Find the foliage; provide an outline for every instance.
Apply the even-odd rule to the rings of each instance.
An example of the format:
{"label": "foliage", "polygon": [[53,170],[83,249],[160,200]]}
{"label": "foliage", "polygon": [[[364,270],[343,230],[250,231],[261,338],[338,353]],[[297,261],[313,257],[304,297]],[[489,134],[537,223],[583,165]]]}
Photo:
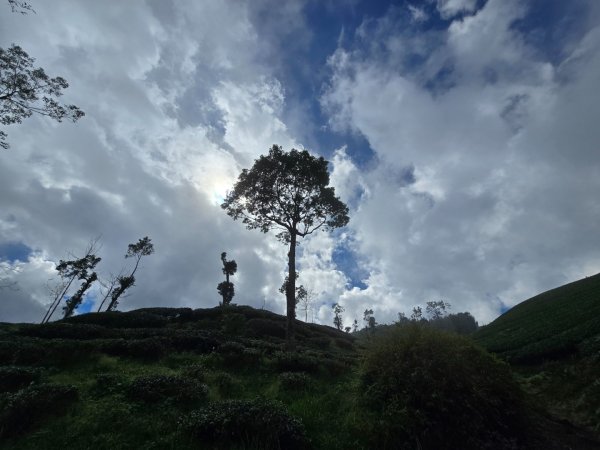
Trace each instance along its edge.
{"label": "foliage", "polygon": [[132,382],[128,389],[128,394],[133,399],[148,403],[154,403],[167,400],[179,403],[183,403],[194,404],[205,401],[208,395],[208,390],[207,386],[191,378],[179,376],[159,375],[154,374],[138,377]]}
{"label": "foliage", "polygon": [[140,261],[143,256],[147,256],[154,253],[154,247],[150,239],[147,235],[146,237],[139,239],[137,243],[128,245],[128,250],[124,258],[134,258],[136,262],[131,273],[127,276],[123,275],[117,277],[117,283],[110,293],[111,300],[107,308],[107,311],[115,311],[119,303],[119,299],[125,291],[131,288],[135,283],[135,274],[139,266]]}
{"label": "foliage", "polygon": [[460,336],[445,333],[413,323],[412,326],[391,328],[385,335],[376,336],[367,350],[361,372],[360,383],[363,401],[370,412],[380,417],[380,423],[372,430],[379,446],[386,448],[425,448],[429,449],[480,448],[513,448],[515,441],[523,435],[525,422],[520,391],[507,366]]}
{"label": "foliage", "polygon": [[373,315],[373,310],[371,309],[366,309],[364,312],[363,317],[363,321],[365,325],[364,328],[373,331],[375,328],[377,324],[375,317]]}
{"label": "foliage", "polygon": [[310,377],[306,373],[302,372],[283,372],[278,376],[280,389],[287,391],[302,391],[308,388],[310,381]]}
{"label": "foliage", "polygon": [[55,384],[43,384],[41,385],[34,385],[13,394],[4,394],[0,399],[0,437],[10,436],[21,433],[38,423],[46,416],[56,416],[65,412],[66,408],[78,398],[78,392],[75,387]]}
{"label": "foliage", "polygon": [[600,274],[598,274],[540,294],[517,305],[490,324],[481,328],[474,336],[475,340],[490,351],[497,353],[511,362],[534,364],[545,360],[560,359],[576,354],[578,344],[591,337],[600,335],[600,303],[598,299],[600,291]]}
{"label": "foliage", "polygon": [[334,188],[329,186],[328,162],[323,158],[316,158],[307,151],[300,151],[293,149],[289,152],[284,152],[280,146],[273,145],[267,156],[262,156],[255,161],[252,168],[243,170],[233,188],[221,206],[234,220],[241,219],[248,229],[258,229],[265,233],[273,229],[278,231],[277,237],[283,242],[289,244],[288,261],[288,279],[286,296],[287,310],[286,335],[288,346],[292,347],[294,339],[294,323],[296,303],[296,268],[295,255],[298,236],[304,237],[321,228],[332,229],[344,226],[348,223],[348,207],[335,196]]}
{"label": "foliage", "polygon": [[336,303],[333,306],[334,315],[334,319],[333,321],[334,325],[338,330],[342,330],[343,323],[342,314],[345,310],[340,304]]}
{"label": "foliage", "polygon": [[39,381],[42,372],[38,369],[28,367],[10,366],[0,366],[0,393],[9,392],[14,392],[29,385]]}
{"label": "foliage", "polygon": [[[49,117],[59,122],[66,118],[74,122],[84,116],[84,112],[74,105],[63,105],[56,100],[68,86],[67,81],[61,77],[50,78],[41,67],[34,68],[35,59],[29,56],[20,46],[13,44],[7,49],[0,48],[0,124],[5,125],[20,123],[34,113]],[[0,147],[5,149],[10,146],[6,140],[7,134],[0,130]],[[14,2],[10,5],[15,11],[15,6],[22,8],[29,9],[27,4],[23,2]]]}
{"label": "foliage", "polygon": [[254,400],[230,400],[211,404],[182,418],[180,423],[182,428],[200,442],[206,442],[221,448],[230,448],[236,446],[240,446],[244,448],[269,449],[301,449],[308,448],[308,441],[304,427],[301,421],[291,416],[281,402],[263,399]]}
{"label": "foliage", "polygon": [[426,303],[426,313],[430,320],[439,320],[447,314],[447,310],[450,309],[450,303],[449,303],[442,300],[438,301],[430,301]]}
{"label": "foliage", "polygon": [[248,321],[247,326],[248,329],[254,337],[274,337],[284,339],[286,334],[284,326],[280,323],[269,319],[256,318]]}
{"label": "foliage", "polygon": [[234,288],[234,284],[229,281],[229,277],[235,274],[237,270],[237,264],[235,260],[228,261],[226,258],[226,252],[221,253],[221,259],[223,266],[222,270],[224,275],[226,276],[226,280],[220,283],[217,287],[218,292],[222,297],[222,305],[226,306],[230,304],[235,294]]}
{"label": "foliage", "polygon": [[60,303],[65,297],[75,279],[83,280],[83,283],[79,290],[67,301],[67,305],[64,309],[64,317],[68,317],[72,315],[74,311],[81,302],[85,292],[97,278],[96,272],[91,272],[102,259],[93,254],[96,252],[98,239],[91,241],[86,249],[84,257],[72,260],[61,260],[56,267],[56,269],[62,281],[56,287],[53,292],[54,298],[42,320],[42,323],[48,323]]}

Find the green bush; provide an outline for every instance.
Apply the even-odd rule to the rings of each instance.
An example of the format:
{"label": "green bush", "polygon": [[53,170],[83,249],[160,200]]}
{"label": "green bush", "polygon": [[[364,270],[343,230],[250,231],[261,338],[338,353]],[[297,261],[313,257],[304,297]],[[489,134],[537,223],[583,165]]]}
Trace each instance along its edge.
{"label": "green bush", "polygon": [[320,361],[316,357],[297,352],[286,352],[280,351],[273,354],[273,363],[278,371],[283,372],[298,372],[317,373],[320,368]]}
{"label": "green bush", "polygon": [[279,375],[279,385],[281,390],[286,391],[304,391],[309,386],[310,380],[309,376],[305,373],[301,372],[284,372]]}
{"label": "green bush", "polygon": [[166,352],[166,340],[163,338],[157,338],[138,339],[132,340],[118,339],[106,340],[99,343],[100,350],[109,355],[114,356],[130,357],[150,361],[160,359]]}
{"label": "green bush", "polygon": [[227,397],[233,394],[238,390],[239,386],[239,382],[229,374],[225,372],[217,372],[212,376],[213,382],[220,394]]}
{"label": "green bush", "polygon": [[0,437],[14,436],[28,430],[46,417],[56,417],[64,413],[69,405],[78,399],[78,392],[75,387],[55,384],[44,384],[40,385],[34,385],[13,394],[4,394],[0,399]]}
{"label": "green bush", "polygon": [[381,448],[468,449],[490,448],[499,449],[515,447],[517,439],[523,435],[525,422],[520,390],[512,376],[509,367],[465,338],[417,325],[395,328],[374,338],[365,355],[360,378],[361,399],[371,417],[370,438]]}
{"label": "green bush", "polygon": [[0,393],[9,392],[13,392],[18,390],[38,381],[39,381],[41,374],[41,370],[27,367],[9,366],[0,367]]}
{"label": "green bush", "polygon": [[184,403],[189,404],[204,401],[208,395],[208,390],[207,386],[187,377],[163,375],[148,375],[138,377],[129,385],[128,392],[130,398],[148,403],[153,403],[161,401],[170,400],[179,403]]}
{"label": "green bush", "polygon": [[78,339],[82,340],[97,339],[103,337],[105,333],[105,328],[97,325],[81,323],[74,324],[62,322],[52,322],[45,324],[35,324],[22,326],[22,328],[17,332],[21,335],[46,339],[54,339],[58,338],[65,339]]}
{"label": "green bush", "polygon": [[284,323],[269,319],[255,318],[247,321],[247,328],[251,336],[259,338],[264,337],[273,337],[281,339],[285,339],[286,332],[285,330]]}
{"label": "green bush", "polygon": [[313,337],[307,338],[306,342],[309,346],[314,347],[321,349],[326,349],[330,348],[331,343],[331,339],[327,337],[323,337],[321,336],[319,337]]}
{"label": "green bush", "polygon": [[128,312],[112,311],[108,312],[83,314],[71,317],[61,322],[76,324],[91,324],[109,328],[159,328],[165,326],[168,321],[167,317],[142,310],[137,310]]}
{"label": "green bush", "polygon": [[107,373],[97,374],[96,377],[95,384],[92,389],[93,393],[99,396],[102,396],[112,394],[119,392],[123,389],[124,385],[122,378],[115,374]]}
{"label": "green bush", "polygon": [[338,339],[340,338],[334,340],[337,346],[341,349],[346,350],[352,350],[354,349],[354,345],[352,341],[351,340],[343,339]]}
{"label": "green bush", "polygon": [[182,375],[195,380],[201,382],[205,381],[206,377],[206,369],[204,365],[200,364],[192,364],[183,368]]}
{"label": "green bush", "polygon": [[302,422],[290,415],[282,403],[263,399],[253,400],[231,400],[211,404],[201,410],[195,411],[180,420],[180,426],[194,438],[203,444],[208,443],[214,446],[210,448],[220,448],[225,449],[233,447],[263,449],[282,449],[291,450],[308,448],[309,444]]}

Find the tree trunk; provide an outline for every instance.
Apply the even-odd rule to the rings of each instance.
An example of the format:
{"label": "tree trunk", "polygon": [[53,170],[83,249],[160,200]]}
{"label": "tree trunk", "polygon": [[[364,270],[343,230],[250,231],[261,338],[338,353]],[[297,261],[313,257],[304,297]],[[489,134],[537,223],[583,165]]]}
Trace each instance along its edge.
{"label": "tree trunk", "polygon": [[295,346],[294,336],[295,314],[295,309],[296,307],[295,302],[296,274],[295,263],[296,243],[297,237],[296,233],[292,231],[290,234],[290,247],[288,255],[288,282],[286,294],[287,307],[286,336],[286,341],[288,350],[294,350]]}

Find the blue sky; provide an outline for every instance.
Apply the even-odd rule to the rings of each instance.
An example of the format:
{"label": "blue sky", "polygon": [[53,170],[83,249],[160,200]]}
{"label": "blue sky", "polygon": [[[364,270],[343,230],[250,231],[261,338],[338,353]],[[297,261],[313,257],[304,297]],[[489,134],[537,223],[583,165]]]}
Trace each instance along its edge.
{"label": "blue sky", "polygon": [[[103,280],[129,267],[124,255],[129,244],[148,234],[157,252],[144,260],[134,289],[119,307],[126,309],[153,306],[211,307],[219,302],[216,286],[221,280],[220,255],[223,250],[238,263],[235,301],[283,313],[285,300],[278,291],[286,268],[286,249],[271,236],[248,230],[225,215],[218,205],[240,172],[273,145],[307,149],[330,160],[331,181],[340,197],[350,206],[350,224],[331,234],[321,233],[301,241],[298,261],[302,283],[315,294],[314,320],[332,324],[331,303],[343,304],[345,326],[371,308],[380,324],[427,301],[442,299],[451,303],[453,311],[469,311],[485,324],[510,307],[544,290],[600,272],[599,198],[600,180],[598,83],[600,79],[600,5],[595,0],[426,0],[409,2],[300,0],[287,2],[239,0],[229,2],[115,1],[31,2],[36,14],[11,14],[8,4],[0,5],[0,48],[19,43],[52,76],[61,75],[70,82],[63,101],[77,104],[87,115],[77,123],[58,124],[37,116],[4,128],[12,148],[0,153],[0,278],[17,282],[19,290],[0,290],[0,321],[37,321],[43,316],[59,260],[82,252],[91,239],[101,236],[99,275]],[[101,293],[97,285],[84,307],[92,310]]]}

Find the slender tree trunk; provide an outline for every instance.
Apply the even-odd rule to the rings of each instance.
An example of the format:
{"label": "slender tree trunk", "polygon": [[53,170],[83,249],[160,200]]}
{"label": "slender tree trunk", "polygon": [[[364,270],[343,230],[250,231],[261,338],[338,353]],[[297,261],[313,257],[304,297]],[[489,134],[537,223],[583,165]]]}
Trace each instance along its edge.
{"label": "slender tree trunk", "polygon": [[295,311],[296,307],[295,302],[296,275],[295,262],[296,246],[297,236],[293,230],[290,237],[290,247],[288,255],[288,282],[286,296],[287,304],[286,341],[288,350],[294,350],[295,346],[294,336],[295,316]]}
{"label": "slender tree trunk", "polygon": [[77,275],[73,275],[60,294],[57,294],[54,301],[46,313],[41,323],[46,323],[48,322],[68,290],[70,286],[74,280]]}

